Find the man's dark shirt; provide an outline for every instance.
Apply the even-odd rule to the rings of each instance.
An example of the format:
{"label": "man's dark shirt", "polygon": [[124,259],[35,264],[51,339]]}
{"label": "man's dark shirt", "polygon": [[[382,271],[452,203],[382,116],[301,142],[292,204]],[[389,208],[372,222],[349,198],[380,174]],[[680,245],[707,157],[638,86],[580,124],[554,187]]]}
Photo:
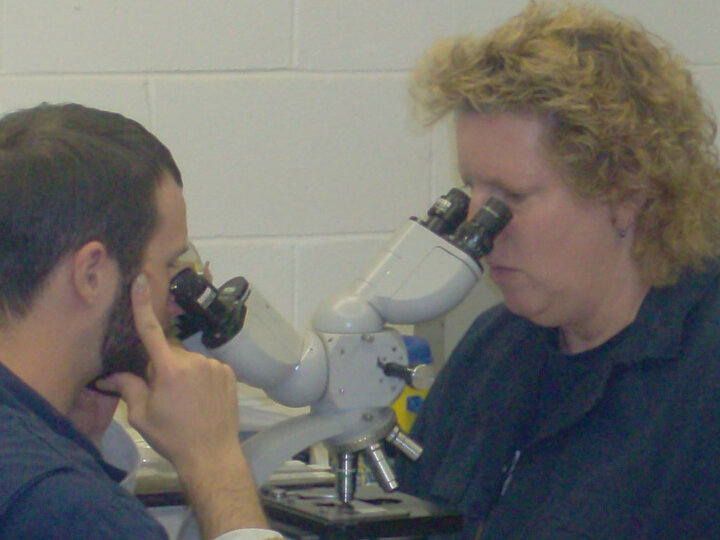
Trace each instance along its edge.
{"label": "man's dark shirt", "polygon": [[502,304],[480,316],[464,336],[432,388],[411,434],[425,447],[417,464],[399,464],[400,489],[462,510],[467,523],[461,538],[473,538],[482,522],[482,538],[504,539],[509,538],[720,538],[720,282],[716,273],[685,276],[677,286],[650,290],[634,322],[602,346],[576,355],[563,355],[558,349],[557,329],[544,329],[510,313]]}
{"label": "man's dark shirt", "polygon": [[103,539],[114,538],[167,538],[165,531],[145,510],[141,503],[118,484],[126,474],[104,461],[97,449],[46,401],[7,369],[0,363],[0,539],[23,538]]}

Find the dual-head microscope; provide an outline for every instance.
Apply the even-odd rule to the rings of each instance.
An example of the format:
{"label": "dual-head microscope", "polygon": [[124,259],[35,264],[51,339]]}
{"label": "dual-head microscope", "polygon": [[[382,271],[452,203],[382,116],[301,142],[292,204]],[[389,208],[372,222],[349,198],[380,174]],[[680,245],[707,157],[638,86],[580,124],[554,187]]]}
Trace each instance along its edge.
{"label": "dual-head microscope", "polygon": [[351,287],[326,299],[317,307],[310,330],[301,335],[242,277],[234,278],[217,288],[188,268],[173,279],[170,290],[186,314],[180,326],[184,345],[230,365],[241,382],[264,389],[270,398],[289,407],[310,407],[310,413],[294,417],[261,431],[244,441],[243,447],[257,484],[262,485],[276,469],[295,455],[322,441],[337,457],[336,492],[338,500],[349,505],[355,495],[358,454],[364,454],[379,485],[389,493],[399,486],[385,453],[384,444],[390,444],[411,460],[418,460],[423,449],[397,426],[392,404],[407,385],[425,390],[433,380],[432,366],[411,367],[403,338],[392,325],[412,325],[442,316],[463,300],[482,275],[480,259],[491,251],[494,240],[513,215],[500,200],[492,198],[468,220],[469,197],[459,189],[453,189],[434,203],[424,219],[410,218],[373,260],[365,273]]}

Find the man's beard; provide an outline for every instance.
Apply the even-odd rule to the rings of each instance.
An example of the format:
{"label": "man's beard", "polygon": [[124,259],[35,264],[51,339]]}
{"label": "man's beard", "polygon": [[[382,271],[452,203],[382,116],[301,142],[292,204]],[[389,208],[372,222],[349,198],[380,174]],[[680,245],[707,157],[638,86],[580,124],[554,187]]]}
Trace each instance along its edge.
{"label": "man's beard", "polygon": [[145,378],[149,359],[146,349],[142,343],[135,327],[130,296],[130,284],[123,284],[109,314],[101,351],[102,371],[100,378],[119,372],[130,372],[141,377]]}

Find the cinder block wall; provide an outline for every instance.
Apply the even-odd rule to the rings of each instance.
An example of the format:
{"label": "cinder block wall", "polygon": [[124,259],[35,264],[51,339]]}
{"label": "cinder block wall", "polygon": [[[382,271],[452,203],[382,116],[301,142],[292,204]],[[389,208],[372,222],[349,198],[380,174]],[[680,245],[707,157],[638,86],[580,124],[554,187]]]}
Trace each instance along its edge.
{"label": "cinder block wall", "polygon": [[[118,111],[142,122],[168,144],[184,172],[191,236],[205,258],[211,260],[216,282],[244,274],[299,329],[306,327],[319,300],[350,283],[389,236],[409,215],[423,214],[434,198],[456,184],[448,125],[440,125],[432,132],[421,131],[409,118],[406,94],[407,72],[435,38],[465,32],[483,33],[526,5],[521,0],[0,0],[0,110],[6,111],[39,103],[73,101]],[[690,61],[710,101],[720,105],[720,4],[715,0],[655,0],[604,0],[598,3],[640,19],[646,26],[670,41]],[[457,335],[468,321],[464,316],[450,329]],[[468,312],[478,309],[473,299]]]}

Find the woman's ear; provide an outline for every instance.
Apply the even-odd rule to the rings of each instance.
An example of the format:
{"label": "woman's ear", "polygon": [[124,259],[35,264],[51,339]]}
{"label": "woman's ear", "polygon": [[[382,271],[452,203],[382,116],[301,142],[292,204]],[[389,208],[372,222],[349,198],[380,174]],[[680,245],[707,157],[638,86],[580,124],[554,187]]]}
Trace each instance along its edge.
{"label": "woman's ear", "polygon": [[90,241],[77,250],[73,255],[73,274],[72,279],[76,295],[82,301],[88,304],[93,304],[102,299],[106,298],[109,294],[114,298],[117,285],[118,273],[117,265],[114,258],[110,257],[104,244],[98,241]]}
{"label": "woman's ear", "polygon": [[647,199],[646,196],[638,191],[634,194],[630,194],[614,206],[612,214],[613,218],[613,224],[621,236],[630,229],[632,229],[641,210]]}

